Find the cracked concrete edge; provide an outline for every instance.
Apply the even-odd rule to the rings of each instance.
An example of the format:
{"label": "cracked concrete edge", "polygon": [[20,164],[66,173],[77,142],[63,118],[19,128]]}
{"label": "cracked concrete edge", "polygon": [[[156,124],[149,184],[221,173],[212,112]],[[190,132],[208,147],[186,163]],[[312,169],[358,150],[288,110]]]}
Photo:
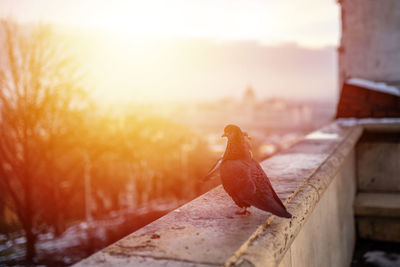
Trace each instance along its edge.
{"label": "cracked concrete edge", "polygon": [[321,164],[285,202],[289,212],[294,216],[290,220],[272,216],[261,226],[251,236],[235,253],[225,264],[225,266],[278,266],[288,249],[319,201],[320,198],[340,169],[346,158],[354,148],[363,131],[363,127],[357,124],[353,125],[349,125],[350,131],[340,144],[338,144]]}

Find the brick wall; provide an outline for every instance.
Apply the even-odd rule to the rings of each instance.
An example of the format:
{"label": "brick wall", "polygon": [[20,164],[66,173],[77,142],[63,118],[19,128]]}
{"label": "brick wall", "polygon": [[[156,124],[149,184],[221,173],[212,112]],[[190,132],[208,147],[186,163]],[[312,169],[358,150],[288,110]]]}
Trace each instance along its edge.
{"label": "brick wall", "polygon": [[337,118],[347,118],[351,117],[358,118],[381,118],[400,117],[400,97],[398,96],[365,88],[358,86],[347,84],[345,83],[342,88],[336,115]]}

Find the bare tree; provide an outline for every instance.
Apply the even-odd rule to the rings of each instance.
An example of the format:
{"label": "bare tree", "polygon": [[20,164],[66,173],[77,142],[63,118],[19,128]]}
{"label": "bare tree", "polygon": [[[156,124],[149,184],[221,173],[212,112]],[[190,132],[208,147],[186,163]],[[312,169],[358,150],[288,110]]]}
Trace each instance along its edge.
{"label": "bare tree", "polygon": [[[72,125],[76,126],[79,121],[78,111],[82,109],[81,97],[84,93],[79,84],[80,76],[79,69],[66,49],[61,38],[53,33],[50,27],[41,25],[33,26],[22,26],[12,22],[3,20],[0,24],[0,182],[9,204],[16,214],[26,235],[26,257],[29,262],[33,261],[35,254],[35,244],[37,236],[35,229],[44,215],[54,219],[60,212],[60,188],[58,179],[60,163],[55,161],[61,149],[69,145],[66,137],[71,136],[70,130]],[[52,209],[45,209],[52,205]]]}

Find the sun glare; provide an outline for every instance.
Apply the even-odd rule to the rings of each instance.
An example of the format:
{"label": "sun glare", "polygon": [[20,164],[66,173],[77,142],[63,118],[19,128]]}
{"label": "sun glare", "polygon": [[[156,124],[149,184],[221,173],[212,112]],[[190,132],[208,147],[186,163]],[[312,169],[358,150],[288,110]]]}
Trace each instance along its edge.
{"label": "sun glare", "polygon": [[[285,43],[297,43],[302,46],[319,47],[337,42],[337,36],[337,15],[338,9],[333,2],[329,7],[316,1],[287,1],[277,2],[257,0],[253,1],[207,0],[200,1],[172,0],[168,1],[160,0],[133,1],[79,0],[64,1],[58,0],[42,0],[40,5],[27,0],[14,1],[6,0],[0,6],[0,16],[12,15],[25,23],[42,20],[69,29],[73,36],[73,43],[90,75],[90,85],[97,100],[107,103],[126,103],[134,101],[175,100],[202,98],[217,98],[229,96],[238,97],[245,86],[250,83],[259,89],[266,86],[265,79],[274,77],[267,77],[260,68],[251,70],[248,65],[257,63],[262,51],[256,55],[252,54],[260,48],[257,44],[275,46]],[[237,49],[229,45],[219,45],[230,42],[237,44]],[[325,28],[315,28],[319,20]],[[251,47],[244,42],[253,42]]]}
{"label": "sun glare", "polygon": [[105,0],[74,0],[70,1],[54,0],[41,0],[42,4],[40,5],[28,0],[22,0],[16,1],[4,0],[4,4],[0,4],[0,16],[15,15],[22,21],[35,21],[40,20],[59,24],[93,28],[136,38],[150,37],[155,38],[165,37],[172,38],[211,38],[221,40],[255,40],[265,43],[297,42],[302,45],[313,46],[318,46],[338,43],[338,7],[334,1],[327,3],[313,0],[273,1],[256,0],[252,1],[239,0],[235,1],[227,0],[206,0],[200,1],[178,0],[148,0],[144,1],[134,0],[117,0],[112,2]]}
{"label": "sun glare", "polygon": [[189,32],[188,25],[179,20],[181,17],[180,13],[185,11],[180,10],[176,6],[170,5],[165,1],[156,1],[133,1],[115,2],[115,4],[110,6],[103,6],[102,12],[94,13],[89,21],[81,21],[80,25],[97,28],[114,33],[126,35],[137,38],[144,37],[159,37],[175,35],[179,34],[181,32]]}

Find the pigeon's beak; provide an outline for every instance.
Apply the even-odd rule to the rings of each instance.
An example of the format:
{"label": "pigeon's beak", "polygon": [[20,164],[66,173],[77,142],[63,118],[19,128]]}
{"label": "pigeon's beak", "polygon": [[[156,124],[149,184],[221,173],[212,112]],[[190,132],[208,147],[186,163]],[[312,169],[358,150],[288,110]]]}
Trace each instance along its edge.
{"label": "pigeon's beak", "polygon": [[222,137],[227,137],[227,134],[225,133],[220,136]]}

